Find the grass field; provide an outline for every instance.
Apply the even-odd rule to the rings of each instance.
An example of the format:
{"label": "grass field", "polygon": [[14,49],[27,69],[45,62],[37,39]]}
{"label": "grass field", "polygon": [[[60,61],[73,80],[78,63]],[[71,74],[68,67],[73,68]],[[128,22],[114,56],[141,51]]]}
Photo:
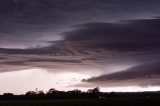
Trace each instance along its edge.
{"label": "grass field", "polygon": [[142,98],[136,98],[132,99],[128,98],[113,98],[111,99],[75,99],[59,100],[16,100],[12,101],[10,100],[0,101],[0,106],[159,106],[159,102],[160,98],[150,98],[146,99]]}

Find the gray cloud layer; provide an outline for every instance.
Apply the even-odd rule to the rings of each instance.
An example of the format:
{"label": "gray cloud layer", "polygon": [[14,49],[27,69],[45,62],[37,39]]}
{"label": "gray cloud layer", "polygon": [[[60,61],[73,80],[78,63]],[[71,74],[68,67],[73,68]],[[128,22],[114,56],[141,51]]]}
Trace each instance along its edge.
{"label": "gray cloud layer", "polygon": [[105,22],[116,21],[124,19],[132,19],[149,18],[152,16],[157,16],[159,13],[160,6],[159,8],[160,0],[152,0],[152,2],[149,0],[106,0],[68,0],[12,0],[1,0],[0,3],[0,47],[6,48],[23,48],[41,46],[45,46],[49,43],[43,41],[51,40],[64,39],[58,34],[70,28],[70,26],[81,23],[92,22]]}
{"label": "gray cloud layer", "polygon": [[160,62],[155,62],[151,63],[148,63],[140,65],[130,68],[129,69],[118,72],[112,73],[113,74],[104,75],[100,76],[87,79],[85,80],[84,78],[83,82],[86,82],[96,84],[100,84],[100,86],[104,85],[105,86],[132,86],[136,85],[141,86],[151,86],[160,85]]}
{"label": "gray cloud layer", "polygon": [[130,66],[136,65],[142,63],[153,61],[160,57],[159,53],[160,51],[159,46],[160,48],[159,37],[160,19],[142,19],[144,20],[139,20],[125,21],[117,23],[88,23],[75,26],[73,30],[66,32],[62,33],[65,39],[63,40],[48,42],[51,45],[44,47],[35,48],[21,49],[12,49],[0,48],[1,65],[4,67],[3,72],[8,66],[23,67],[38,67],[49,68],[47,67],[54,68],[63,67],[65,70],[65,67],[74,68],[74,66],[81,68],[82,67],[88,67],[97,68],[103,69],[104,73],[108,72],[107,68],[111,66],[113,67],[117,65],[132,65]]}
{"label": "gray cloud layer", "polygon": [[[46,68],[54,71],[58,69],[65,70],[77,70],[85,71],[85,69],[92,71],[94,69],[101,70],[104,75],[86,80],[86,82],[96,82],[96,79],[105,83],[114,79],[116,83],[127,85],[154,85],[159,84],[158,80],[159,72],[156,72],[159,68],[156,62],[160,57],[159,52],[160,54],[160,18],[155,18],[160,12],[160,1],[158,0],[136,0],[70,0],[0,0],[0,68],[1,66],[0,72],[4,72],[32,68]],[[117,66],[125,66],[130,67],[135,65],[139,66],[117,73],[111,69]],[[118,21],[122,19],[127,21]],[[138,65],[140,64],[147,64],[145,65]],[[129,77],[122,77],[125,75]],[[148,68],[142,68],[148,66]],[[108,73],[114,73],[109,75]]]}
{"label": "gray cloud layer", "polygon": [[159,32],[160,26],[160,19],[143,19],[145,20],[140,20],[126,21],[119,23],[89,23],[76,26],[72,31],[68,32],[62,33],[64,37],[64,40],[49,42],[47,43],[50,43],[50,46],[43,47],[39,48],[19,49],[9,49],[1,48],[0,51],[4,53],[13,54],[50,54],[58,52],[62,50],[63,51],[67,50],[66,51],[70,52],[72,51],[67,49],[74,49],[81,50],[90,49],[94,50],[98,49],[113,50],[122,52],[123,51],[131,51],[135,52],[140,51],[148,51],[146,52],[155,51],[159,51],[160,41],[159,43],[160,35],[159,37],[160,30]]}

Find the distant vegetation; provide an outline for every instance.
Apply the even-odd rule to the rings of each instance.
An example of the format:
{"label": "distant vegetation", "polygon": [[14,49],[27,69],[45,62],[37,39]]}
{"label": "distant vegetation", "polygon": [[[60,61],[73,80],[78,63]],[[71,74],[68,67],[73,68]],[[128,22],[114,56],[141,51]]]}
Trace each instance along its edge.
{"label": "distant vegetation", "polygon": [[100,90],[97,86],[96,88],[90,89],[86,92],[82,92],[82,91],[77,89],[70,91],[59,91],[53,88],[52,88],[48,91],[45,94],[44,92],[40,90],[40,91],[36,89],[35,91],[29,91],[22,95],[15,95],[11,93],[5,93],[2,95],[0,95],[0,106],[160,106],[160,92],[138,92],[132,93],[124,92],[126,93],[114,92],[107,93],[103,92],[100,92]]}
{"label": "distant vegetation", "polygon": [[26,94],[19,95],[15,95],[12,93],[5,93],[2,95],[0,95],[0,100],[30,100],[45,99],[68,99],[75,98],[73,99],[80,98],[98,98],[100,95],[101,94],[100,91],[99,87],[95,87],[97,88],[89,89],[88,88],[87,92],[82,92],[82,91],[77,89],[70,91],[59,91],[54,88],[51,88],[48,92],[44,93],[45,92],[40,90],[39,92],[37,89],[34,91],[30,91],[26,92]]}

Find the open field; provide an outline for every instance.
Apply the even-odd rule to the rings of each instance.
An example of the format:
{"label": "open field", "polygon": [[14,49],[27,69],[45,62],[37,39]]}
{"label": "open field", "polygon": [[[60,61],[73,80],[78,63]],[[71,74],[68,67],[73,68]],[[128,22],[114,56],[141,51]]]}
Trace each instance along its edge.
{"label": "open field", "polygon": [[160,98],[142,98],[136,97],[138,98],[117,98],[95,99],[67,99],[63,100],[65,99],[59,100],[12,100],[14,101],[10,100],[6,100],[0,101],[0,106],[159,106],[160,104]]}

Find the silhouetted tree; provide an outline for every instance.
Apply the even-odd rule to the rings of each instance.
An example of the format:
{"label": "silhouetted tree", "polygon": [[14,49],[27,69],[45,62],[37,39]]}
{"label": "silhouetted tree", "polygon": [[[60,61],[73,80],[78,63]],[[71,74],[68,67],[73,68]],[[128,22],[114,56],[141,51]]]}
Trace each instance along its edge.
{"label": "silhouetted tree", "polygon": [[38,90],[38,95],[45,95],[44,91],[40,90],[39,92]]}
{"label": "silhouetted tree", "polygon": [[100,92],[100,88],[98,87],[95,88],[94,87],[92,92],[95,93],[99,93]]}
{"label": "silhouetted tree", "polygon": [[59,91],[54,88],[52,88],[46,93],[49,94],[55,94],[53,93],[57,92]]}
{"label": "silhouetted tree", "polygon": [[93,91],[93,89],[89,89],[88,88],[87,93],[92,93]]}
{"label": "silhouetted tree", "polygon": [[88,88],[87,93],[99,93],[100,91],[99,87],[95,87],[97,88],[89,89]]}
{"label": "silhouetted tree", "polygon": [[25,95],[30,96],[32,96],[38,94],[34,91],[28,91],[28,93],[27,91]]}
{"label": "silhouetted tree", "polygon": [[71,91],[68,91],[68,93],[82,93],[82,91],[78,89],[75,89]]}
{"label": "silhouetted tree", "polygon": [[12,93],[4,93],[3,96],[10,97],[15,95]]}

